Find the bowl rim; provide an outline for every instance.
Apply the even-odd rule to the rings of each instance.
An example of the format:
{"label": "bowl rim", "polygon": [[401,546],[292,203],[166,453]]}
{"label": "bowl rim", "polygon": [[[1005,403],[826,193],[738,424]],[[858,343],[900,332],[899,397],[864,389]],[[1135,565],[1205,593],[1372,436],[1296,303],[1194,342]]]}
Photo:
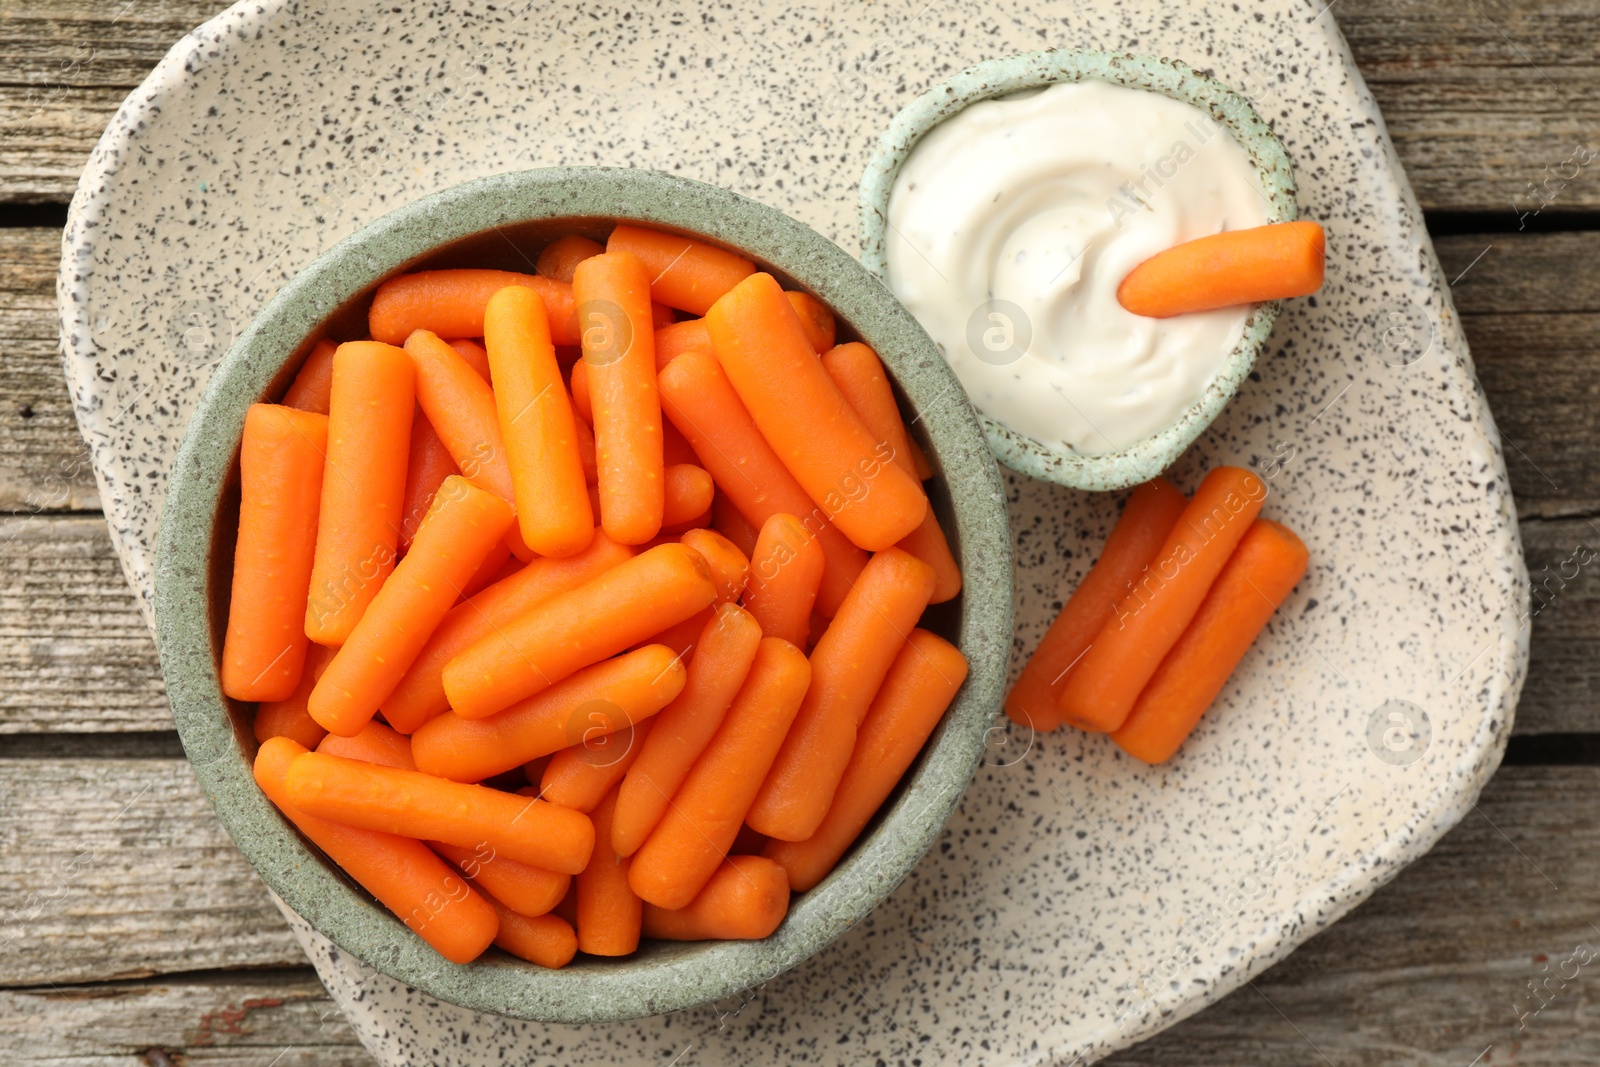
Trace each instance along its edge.
{"label": "bowl rim", "polygon": [[[887,285],[888,204],[898,171],[922,137],[940,123],[974,103],[1033,88],[1092,79],[1152,91],[1192,105],[1211,115],[1235,137],[1256,169],[1268,201],[1268,222],[1292,221],[1299,216],[1293,169],[1285,148],[1246,98],[1217,79],[1177,60],[1130,53],[1051,49],[996,58],[973,65],[938,83],[897,113],[879,139],[860,183],[859,221],[862,264]],[[1122,449],[1087,456],[1015,431],[980,411],[977,415],[995,454],[1011,470],[1070,487],[1095,491],[1121,490],[1151,479],[1173,463],[1217,417],[1251,371],[1270,334],[1282,302],[1260,303],[1246,320],[1243,335],[1196,400],[1172,424]]]}
{"label": "bowl rim", "polygon": [[[430,996],[481,1011],[534,1021],[572,1023],[620,1021],[690,1008],[760,985],[825,947],[862,919],[910,873],[942,830],[978,766],[1002,695],[1010,649],[1012,556],[1003,485],[966,395],[924,331],[881,283],[838,246],[780,211],[733,192],[659,171],[606,167],[559,167],[501,173],[440,190],[389,213],[331,247],[287,283],[239,336],[211,380],[184,436],[165,502],[157,548],[155,612],[158,645],[173,716],[195,774],[236,844],[274,892],[343,950]],[[256,787],[251,771],[254,737],[240,737],[220,688],[210,600],[213,537],[248,407],[270,393],[286,367],[334,312],[419,259],[454,242],[506,226],[564,218],[623,218],[696,234],[744,252],[811,289],[878,350],[891,376],[922,417],[930,456],[949,484],[965,487],[948,501],[965,579],[956,640],[970,663],[969,677],[880,821],[823,883],[796,899],[783,925],[764,941],[663,944],[648,958],[548,971],[520,961],[494,959],[451,965],[308,846]]]}

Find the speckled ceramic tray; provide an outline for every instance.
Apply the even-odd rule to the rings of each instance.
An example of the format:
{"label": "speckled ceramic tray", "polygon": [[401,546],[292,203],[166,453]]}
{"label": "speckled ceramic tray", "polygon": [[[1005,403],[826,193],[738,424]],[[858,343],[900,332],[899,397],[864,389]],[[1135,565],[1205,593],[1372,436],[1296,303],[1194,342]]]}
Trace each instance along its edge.
{"label": "speckled ceramic tray", "polygon": [[[718,1007],[614,1027],[548,1027],[484,1018],[416,996],[295,928],[358,1033],[386,1063],[1074,1064],[1136,1041],[1230,991],[1339,917],[1431,845],[1468,809],[1501,755],[1526,664],[1526,581],[1500,449],[1427,235],[1378,115],[1321,0],[1173,5],[1154,0],[908,0],[824,6],[577,2],[470,4],[439,19],[395,5],[265,3],[242,4],[185,39],[125,105],[92,158],[69,221],[60,286],[67,372],[119,553],[145,604],[165,471],[212,364],[271,294],[319,251],[396,204],[472,176],[533,166],[596,162],[656,167],[725,186],[785,210],[853,251],[858,180],[889,117],[934,82],[979,60],[1052,46],[1165,54],[1210,70],[1250,98],[1295,160],[1303,213],[1329,227],[1330,279],[1319,297],[1291,303],[1240,395],[1172,472],[1186,488],[1217,461],[1256,466],[1273,490],[1266,508],[1306,536],[1313,568],[1178,759],[1158,770],[1131,764],[1103,739],[1070,733],[1033,738],[996,727],[990,758],[934,852],[871,919],[806,964]],[[1057,602],[1097,552],[1118,502],[1012,476],[1020,653],[1032,647]]]}

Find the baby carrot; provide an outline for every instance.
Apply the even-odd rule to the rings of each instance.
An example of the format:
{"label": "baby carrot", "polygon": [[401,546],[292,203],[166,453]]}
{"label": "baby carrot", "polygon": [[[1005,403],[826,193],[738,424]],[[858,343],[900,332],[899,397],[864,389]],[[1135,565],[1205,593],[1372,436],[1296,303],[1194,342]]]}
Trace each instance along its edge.
{"label": "baby carrot", "polygon": [[591,399],[587,382],[587,370],[583,360],[579,359],[571,368],[568,385],[575,416],[592,428],[594,419]]}
{"label": "baby carrot", "polygon": [[[891,447],[895,463],[913,479],[920,481],[910,445],[910,439],[880,360],[869,347],[857,341],[832,348],[822,356],[823,367],[873,437]],[[962,587],[962,575],[933,509],[929,507],[920,525],[900,542],[899,547],[934,567],[936,584],[931,603],[942,603],[955,597]]]}
{"label": "baby carrot", "polygon": [[428,421],[426,416],[418,406],[413,413],[398,551],[402,554],[407,551],[440,486],[451,475],[457,473],[455,461]]}
{"label": "baby carrot", "polygon": [[699,465],[699,459],[680,431],[670,421],[663,421],[663,453],[664,463],[668,466],[680,464]]}
{"label": "baby carrot", "polygon": [[714,484],[710,475],[701,467],[690,464],[675,464],[664,468],[664,494],[662,526],[675,526],[692,520],[709,511],[713,502]]}
{"label": "baby carrot", "polygon": [[541,916],[552,910],[567,893],[572,877],[499,856],[485,841],[470,848],[438,842],[430,842],[430,847],[457,868],[480,890],[496,902],[523,916]]}
{"label": "baby carrot", "polygon": [[697,896],[685,907],[669,911],[648,903],[643,907],[642,924],[644,936],[660,940],[757,940],[767,937],[775,930],[787,913],[790,891],[785,871],[777,863],[756,855],[729,855],[721,864]]}
{"label": "baby carrot", "polygon": [[472,645],[551,598],[578,587],[632,557],[632,550],[614,543],[597,530],[592,543],[579,554],[561,559],[539,558],[506,579],[491,586],[454,608],[446,615],[381,708],[390,725],[405,733],[414,732],[422,723],[450,708],[442,679],[445,665]]}
{"label": "baby carrot", "polygon": [[283,787],[289,803],[304,813],[368,830],[407,835],[471,848],[481,842],[508,858],[561,873],[576,874],[585,867],[594,844],[592,822],[582,813],[482,786],[452,782],[425,773],[377,765],[311,751],[296,758],[289,767]]}
{"label": "baby carrot", "polygon": [[446,341],[480,377],[487,383],[491,382],[491,369],[486,348],[472,339],[451,339]]}
{"label": "baby carrot", "polygon": [[453,348],[428,331],[418,331],[407,338],[405,350],[415,367],[417,401],[464,477],[514,506],[515,492],[492,389]]}
{"label": "baby carrot", "polygon": [[812,683],[793,726],[745,820],[754,830],[781,840],[799,841],[810,837],[824,818],[851,754],[859,725],[884,678],[926,606],[936,579],[931,567],[901,550],[892,548],[873,557],[811,654]]}
{"label": "baby carrot", "polygon": [[494,944],[512,955],[545,968],[560,969],[570,962],[577,952],[577,939],[573,926],[560,916],[549,914],[530,917],[501,906],[495,908],[500,924]]}
{"label": "baby carrot", "polygon": [[706,529],[687,530],[680,538],[682,544],[700,553],[708,564],[717,591],[716,602],[738,601],[745,589],[749,571],[749,560],[731,541],[712,530]]}
{"label": "baby carrot", "polygon": [[809,632],[811,614],[825,566],[825,558],[819,543],[795,516],[779,513],[770,517],[762,527],[751,560],[750,575],[742,602],[759,624],[764,635],[782,638],[803,649]]}
{"label": "baby carrot", "polygon": [[327,461],[322,485],[315,558],[305,620],[306,636],[320,644],[341,645],[394,566],[403,504],[411,420],[415,409],[414,370],[403,350],[377,342],[346,342],[335,353],[328,430]]}
{"label": "baby carrot", "polygon": [[657,330],[676,323],[676,312],[671,308],[656,302],[652,302],[651,311],[652,329]]}
{"label": "baby carrot", "polygon": [[732,603],[724,603],[698,637],[695,657],[688,662],[685,686],[675,699],[658,715],[648,736],[638,746],[638,754],[622,783],[613,831],[613,846],[618,855],[631,856],[657,824],[675,792],[720,725],[727,710],[747,678],[763,634],[753,615]]}
{"label": "baby carrot", "polygon": [[595,521],[590,510],[574,418],[554,354],[543,304],[531,290],[510,286],[491,297],[485,313],[485,335],[495,386],[493,394],[513,485],[520,531],[524,542],[539,555],[563,557],[577,553],[592,540]]}
{"label": "baby carrot", "polygon": [[836,335],[836,321],[831,311],[819,300],[808,293],[787,290],[784,294],[794,309],[808,340],[819,355],[834,347]]}
{"label": "baby carrot", "polygon": [[707,747],[694,764],[653,831],[633,856],[627,880],[639,897],[668,910],[687,906],[712,877],[735,839],[748,810],[804,697],[812,672],[803,654],[795,646],[776,638],[762,638],[746,680]]}
{"label": "baby carrot", "polygon": [[1117,604],[1060,690],[1056,708],[1065,722],[1090,732],[1110,732],[1121,726],[1147,682],[1193,618],[1211,585],[1259,512],[1268,490],[1256,474],[1241,468],[1224,466],[1213,469],[1204,479],[1151,563],[1129,592]]}
{"label": "baby carrot", "polygon": [[410,550],[383,585],[310,696],[308,712],[330,732],[350,736],[367,723],[403,677],[434,630],[459,598],[461,589],[510,527],[513,518],[509,504],[454,474],[442,486]]}
{"label": "baby carrot", "polygon": [[678,356],[692,351],[710,354],[713,350],[703,317],[682,321],[656,330],[656,355],[658,372]]}
{"label": "baby carrot", "polygon": [[966,657],[950,643],[923,629],[914,630],[889,670],[860,727],[853,751],[827,813],[812,836],[801,842],[770,840],[762,854],[784,866],[790,888],[801,893],[825,878],[887,798],[924,745],[968,674]]}
{"label": "baby carrot", "polygon": [[818,595],[818,610],[830,616],[838,607],[866,563],[866,554],[832,524],[785,466],[759,430],[716,360],[710,354],[695,352],[678,357],[659,376],[664,411],[689,442],[718,487],[747,522],[760,525],[776,513],[794,514],[819,538],[827,561]]}
{"label": "baby carrot", "polygon": [[409,770],[416,770],[410,747],[410,739],[382,723],[372,720],[354,735],[346,736],[329,733],[316,747],[316,751],[351,759]]}
{"label": "baby carrot", "polygon": [[630,954],[638,947],[642,906],[640,900],[628,884],[629,861],[615,854],[610,842],[617,795],[614,789],[607,793],[594,812],[595,846],[588,865],[576,878],[578,948],[585,953],[602,956],[621,956]]}
{"label": "baby carrot", "polygon": [[553,754],[541,776],[541,796],[548,801],[588,813],[592,812],[623,778],[637,757],[653,726],[654,717],[594,739],[587,739]]}
{"label": "baby carrot", "polygon": [[645,267],[652,298],[660,303],[697,315],[704,315],[714,302],[755,270],[754,264],[744,257],[700,241],[656,230],[619,223],[607,240],[607,252],[626,251],[637,257]]}
{"label": "baby carrot", "polygon": [[254,777],[262,792],[308,839],[445,958],[461,965],[478,957],[495,937],[498,923],[492,907],[422,843],[408,837],[357,828],[310,815],[290,803],[286,782],[292,764],[308,755],[304,747],[285,737],[264,741],[254,761]]}
{"label": "baby carrot", "polygon": [[369,312],[369,331],[374,339],[399,346],[418,328],[447,338],[475,338],[483,336],[484,311],[492,294],[509,285],[523,285],[538,293],[545,306],[555,344],[572,345],[579,344],[576,308],[570,284],[550,278],[507,271],[480,269],[451,269],[416,272],[392,278],[379,286]]}
{"label": "baby carrot", "polygon": [[316,342],[281,401],[283,406],[324,415],[329,414],[332,374],[332,359],[337,347],[331,340],[321,339]]}
{"label": "baby carrot", "polygon": [[597,456],[593,431],[583,419],[574,418],[575,439],[586,486],[593,486],[597,484],[598,478]]}
{"label": "baby carrot", "polygon": [[255,404],[247,412],[240,455],[241,497],[229,613],[220,671],[224,693],[237,700],[276,701],[291,697],[300,681],[307,650],[305,615],[312,578],[329,424],[328,417],[277,405]]}
{"label": "baby carrot", "polygon": [[1161,318],[1237,305],[1302,296],[1316,292],[1323,283],[1325,263],[1325,234],[1316,222],[1301,220],[1219,233],[1185,242],[1159,253],[1135,267],[1118,286],[1118,300],[1125,309],[1137,315]]}
{"label": "baby carrot", "polygon": [[468,720],[453,714],[439,715],[418,728],[412,738],[412,751],[420,771],[461,782],[480,781],[575,744],[619,731],[660,711],[683,690],[687,674],[678,656],[662,645],[652,645],[599,663],[488,719]]}
{"label": "baby carrot", "polygon": [[928,508],[922,486],[895,463],[888,447],[875,441],[824,370],[775,279],[764,273],[745,278],[704,316],[716,357],[759,430],[798,482],[850,540],[867,551],[886,550],[918,527]]}
{"label": "baby carrot", "polygon": [[595,432],[602,524],[611,538],[627,545],[650,541],[660,529],[663,503],[663,462],[661,420],[654,361],[654,331],[650,321],[649,278],[641,261],[626,252],[609,252],[580,262],[573,280],[583,326],[584,365]]}
{"label": "baby carrot", "polygon": [[604,252],[606,248],[602,244],[582,235],[570,234],[554,240],[541,251],[536,262],[536,269],[539,275],[571,284],[577,264],[582,261]]}
{"label": "baby carrot", "polygon": [[1266,624],[1305,573],[1309,556],[1305,544],[1291,531],[1276,522],[1258,519],[1253,523],[1215,581],[1189,625],[1143,689],[1123,725],[1111,734],[1112,741],[1135,758],[1152,765],[1168,760],[1196,726]]}
{"label": "baby carrot", "polygon": [[544,603],[479,640],[447,664],[443,672],[444,687],[455,713],[465,719],[483,718],[537,693],[581,668],[611,656],[710,605],[719,595],[704,556],[688,546],[664,543]]}
{"label": "baby carrot", "polygon": [[278,736],[288,737],[306,748],[315,748],[328,732],[312,719],[306,709],[307,700],[317,681],[336,650],[313,643],[308,647],[300,681],[292,695],[284,700],[258,703],[253,725],[254,736],[259,743]]}
{"label": "baby carrot", "polygon": [[1056,729],[1062,722],[1057,703],[1066,678],[1112,615],[1116,603],[1154,560],[1188,502],[1180,490],[1164,478],[1158,477],[1135,488],[1127,500],[1121,518],[1106,541],[1098,559],[1068,599],[1030,657],[1005,700],[1005,712],[1017,724],[1042,732]]}
{"label": "baby carrot", "polygon": [[726,537],[749,558],[754,558],[759,538],[759,531],[733,504],[727,494],[718,489],[714,497],[712,528]]}
{"label": "baby carrot", "polygon": [[639,647],[649,644],[659,644],[671,649],[686,665],[690,664],[703,632],[714,617],[722,602],[718,602],[675,625],[669,627],[640,643]]}

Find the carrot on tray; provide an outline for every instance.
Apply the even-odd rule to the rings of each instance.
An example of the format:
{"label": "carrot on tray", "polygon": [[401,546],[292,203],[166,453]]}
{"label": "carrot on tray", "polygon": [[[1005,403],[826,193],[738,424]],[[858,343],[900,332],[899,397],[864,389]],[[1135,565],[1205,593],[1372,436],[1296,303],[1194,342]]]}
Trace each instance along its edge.
{"label": "carrot on tray", "polygon": [[499,856],[485,841],[469,848],[440,842],[428,842],[433,850],[456,867],[480,890],[496,902],[523,916],[545,915],[560,902],[570,887],[571,876]]}
{"label": "carrot on tray", "polygon": [[685,684],[676,698],[661,711],[622,782],[613,830],[613,847],[618,854],[631,857],[660,819],[693,764],[709,742],[748,675],[763,634],[753,615],[735,604],[724,603],[704,627],[697,640],[696,655],[688,663]]}
{"label": "carrot on tray", "polygon": [[531,290],[508,286],[491,297],[485,313],[485,337],[495,384],[493,393],[513,486],[520,532],[529,549],[541,555],[563,557],[578,553],[592,540],[595,518],[590,510],[575,420],[555,357],[543,304]]}
{"label": "carrot on tray", "polygon": [[762,854],[784,866],[790,888],[798,892],[810,889],[829,873],[893,790],[924,745],[967,676],[967,659],[955,646],[926,630],[914,630],[889,670],[858,731],[855,746],[826,815],[811,836],[801,842],[770,840]]}
{"label": "carrot on tray", "polygon": [[499,925],[492,907],[422,843],[409,837],[358,828],[310,815],[289,802],[286,782],[292,764],[308,755],[304,747],[290,739],[281,737],[263,742],[254,762],[254,777],[265,796],[323,852],[445,958],[460,965],[475,959],[494,939]]}
{"label": "carrot on tray", "polygon": [[737,254],[694,239],[624,223],[616,226],[607,241],[607,252],[626,251],[636,256],[645,267],[652,298],[662,304],[699,316],[704,315],[714,302],[755,269],[751,261]]}
{"label": "carrot on tray", "polygon": [[614,788],[601,800],[593,815],[596,838],[594,850],[588,865],[576,878],[578,949],[590,955],[623,956],[632,953],[639,945],[642,903],[628,884],[629,861],[613,852],[610,841],[617,796]]}
{"label": "carrot on tray", "polygon": [[931,567],[901,550],[892,548],[873,557],[811,654],[812,683],[799,712],[745,820],[755,831],[782,840],[799,841],[810,837],[822,821],[852,753],[858,727],[883,680],[928,603],[936,579]]}
{"label": "carrot on tray", "polygon": [[743,280],[705,314],[716,358],[757,426],[787,469],[832,522],[857,545],[871,552],[890,548],[921,524],[929,506],[920,482],[894,463],[887,447],[874,439],[822,366],[776,280],[760,272]]}
{"label": "carrot on tray", "polygon": [[1191,240],[1163,251],[1139,264],[1120,283],[1116,297],[1125,309],[1137,315],[1160,318],[1244,304],[1310,295],[1322,287],[1325,265],[1325,233],[1318,223],[1301,220],[1223,232]]}
{"label": "carrot on tray", "polygon": [[540,779],[540,795],[548,801],[588,813],[592,813],[611,790],[620,782],[638,756],[642,744],[646,741],[655,721],[654,716],[605,735],[583,738],[576,743],[553,754],[546,765]]}
{"label": "carrot on tray", "polygon": [[827,562],[818,595],[818,611],[832,616],[866,563],[867,555],[830,522],[765,439],[712,354],[694,352],[676,358],[659,376],[664,412],[682,432],[721,491],[746,521],[759,526],[776,513],[794,514],[820,540]]}
{"label": "carrot on tray", "polygon": [[1147,764],[1157,764],[1171,757],[1200,721],[1258,635],[1305,573],[1309,553],[1300,538],[1279,523],[1258,518],[1240,541],[1186,629],[1141,692],[1130,714],[1110,737],[1122,749]]}
{"label": "carrot on tray", "polygon": [[769,936],[782,921],[788,910],[790,891],[785,871],[777,863],[758,855],[729,855],[693,900],[681,909],[667,910],[648,903],[643,907],[642,926],[645,937],[663,940],[758,940]]}
{"label": "carrot on tray", "polygon": [[1144,687],[1194,616],[1214,580],[1257,515],[1267,494],[1266,484],[1252,471],[1223,465],[1209,472],[1131,592],[1121,598],[1065,681],[1056,702],[1063,721],[1090,732],[1111,732],[1121,726]]}
{"label": "carrot on tray", "polygon": [[596,664],[496,715],[471,721],[454,714],[438,715],[419,728],[412,737],[412,753],[420,771],[465,783],[480,781],[586,740],[611,734],[659,712],[683,690],[687,673],[678,656],[662,645],[652,645]]}
{"label": "carrot on tray", "polygon": [[418,328],[446,338],[475,338],[483,336],[484,311],[492,294],[509,285],[522,285],[538,293],[545,306],[555,344],[578,345],[576,308],[570,284],[553,279],[515,272],[486,269],[448,269],[417,272],[398,276],[379,285],[368,315],[369,332],[374,339],[399,346]]}
{"label": "carrot on tray", "polygon": [[759,623],[764,634],[781,638],[804,649],[809,634],[810,620],[826,561],[820,544],[795,516],[779,513],[769,518],[761,528],[750,562],[750,574],[743,597],[743,604]]}
{"label": "carrot on tray", "polygon": [[664,470],[664,495],[662,527],[675,526],[694,519],[710,510],[714,496],[714,484],[709,474],[699,466],[685,463],[667,466]]}
{"label": "carrot on tray", "polygon": [[820,300],[808,293],[797,291],[786,291],[785,296],[797,314],[807,338],[819,355],[834,347],[836,336],[836,321],[832,313]]}
{"label": "carrot on tray", "polygon": [[572,284],[582,323],[583,361],[595,431],[602,526],[613,539],[625,544],[641,544],[655,537],[662,523],[663,491],[662,415],[658,398],[648,276],[644,265],[629,253],[612,251],[580,262]]}
{"label": "carrot on tray", "polygon": [[1040,732],[1054,730],[1062,724],[1057,702],[1067,676],[1111,616],[1116,604],[1153,560],[1171,532],[1188,501],[1180,491],[1166,478],[1158,477],[1135,488],[1125,504],[1123,513],[1106,541],[1098,559],[1072,593],[1035,648],[1005,700],[1005,712],[1017,724]]}
{"label": "carrot on tray", "polygon": [[442,679],[451,706],[461,718],[483,718],[535,694],[576,671],[627,648],[710,605],[719,594],[704,556],[682,544],[662,544],[633,558],[490,632],[447,664]]}
{"label": "carrot on tray", "polygon": [[495,908],[499,921],[499,931],[493,942],[496,946],[517,957],[549,969],[559,969],[571,961],[577,950],[577,939],[573,926],[563,918],[552,913],[528,917],[501,905]]}
{"label": "carrot on tray", "polygon": [[605,247],[599,242],[579,234],[569,234],[553,240],[540,253],[536,262],[536,269],[539,275],[570,284],[577,265],[584,260],[605,252]]}
{"label": "carrot on tray", "polygon": [[484,841],[500,855],[559,873],[576,874],[587,864],[594,842],[593,826],[587,815],[531,798],[521,797],[483,786],[454,782],[423,773],[312,752],[297,757],[289,767],[284,786],[288,802],[302,812],[360,828],[472,847]]}
{"label": "carrot on tray", "polygon": [[300,681],[292,695],[282,701],[265,701],[258,704],[253,723],[253,733],[259,743],[278,736],[288,737],[307,748],[315,748],[328,732],[309,715],[306,706],[311,692],[336,650],[328,647],[311,643],[308,647]]}
{"label": "carrot on tray", "polygon": [[301,680],[308,646],[305,621],[314,563],[319,512],[328,443],[328,417],[277,405],[255,404],[247,411],[240,454],[241,497],[228,620],[220,668],[223,691],[232,698],[247,701],[276,701],[291,698]]}
{"label": "carrot on tray", "polygon": [[402,516],[411,424],[416,405],[414,368],[404,350],[386,344],[360,341],[341,344],[334,357],[326,465],[322,485],[314,567],[305,618],[306,636],[328,646],[342,644],[394,566]]}
{"label": "carrot on tray", "polygon": [[313,346],[281,402],[283,406],[324,415],[328,415],[332,378],[332,359],[338,345],[327,339],[320,339]]}
{"label": "carrot on tray", "polygon": [[441,487],[416,536],[411,550],[393,571],[322,676],[308,703],[309,714],[332,733],[350,736],[367,723],[398,684],[434,630],[453,606],[487,554],[503,539],[513,520],[510,506],[495,495],[474,486],[459,475],[452,475]]}
{"label": "carrot on tray", "polygon": [[631,859],[628,880],[634,891],[644,900],[666,909],[685,908],[713,876],[738,834],[746,814],[800,706],[811,677],[811,666],[799,649],[780,639],[763,637],[746,680],[707,747],[694,764],[661,819]]}

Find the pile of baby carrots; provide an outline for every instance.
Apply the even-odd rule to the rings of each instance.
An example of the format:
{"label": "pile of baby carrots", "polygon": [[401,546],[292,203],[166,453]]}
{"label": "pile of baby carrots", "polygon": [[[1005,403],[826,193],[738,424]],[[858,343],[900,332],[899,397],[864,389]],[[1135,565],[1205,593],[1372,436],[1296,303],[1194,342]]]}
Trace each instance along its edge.
{"label": "pile of baby carrots", "polygon": [[963,579],[921,484],[933,471],[908,434],[882,363],[864,343],[837,343],[834,314],[808,293],[787,292],[746,258],[698,240],[619,223],[604,244],[575,234],[544,247],[533,275],[485,269],[423,270],[381,284],[370,306],[368,340],[317,343],[280,403],[250,408],[240,454],[241,511],[220,679],[229,698],[257,702],[255,778],[266,796],[321,850],[448,960],[465,964],[493,945],[545,967],[634,952],[641,939],[753,939],[768,936],[785,916],[791,894],[817,885],[848,850],[916,757],[968,673],[962,652],[917,624],[927,606],[957,596]]}
{"label": "pile of baby carrots", "polygon": [[1048,732],[1066,723],[1088,732],[1107,733],[1124,752],[1152,766],[1170,758],[1195,728],[1262,629],[1305,573],[1309,555],[1303,542],[1284,525],[1258,517],[1268,492],[1265,482],[1252,471],[1224,465],[1209,472],[1190,500],[1166,478],[1157,478],[1134,489],[1099,558],[1049,628],[1005,700],[1007,715],[1020,725]]}

